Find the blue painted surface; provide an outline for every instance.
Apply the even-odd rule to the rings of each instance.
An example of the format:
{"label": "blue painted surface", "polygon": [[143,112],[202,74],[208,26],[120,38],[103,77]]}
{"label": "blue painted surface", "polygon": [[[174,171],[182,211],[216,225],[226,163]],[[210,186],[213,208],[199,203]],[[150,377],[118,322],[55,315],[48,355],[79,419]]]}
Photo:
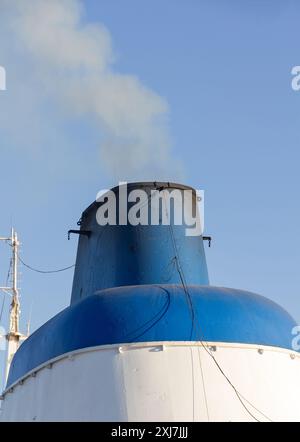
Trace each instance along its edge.
{"label": "blue painted surface", "polygon": [[[180,284],[181,280],[174,258],[177,253],[186,284],[197,285],[208,285],[209,281],[203,241],[202,236],[185,236],[187,224],[175,225],[173,217],[173,210],[168,211],[170,216],[172,229],[167,225],[150,225],[150,207],[148,212],[149,220],[149,225],[119,225],[119,212],[117,203],[117,225],[100,226],[97,222],[96,216],[100,203],[95,202],[83,212],[81,229],[91,232],[90,237],[80,235],[79,240],[71,299],[71,303],[75,303],[87,296],[93,295],[95,291],[107,288],[124,286],[154,284]],[[194,204],[197,205],[195,192],[192,188],[178,184],[170,183],[133,183],[128,185],[127,192],[134,190],[144,190],[151,201],[151,191],[165,186],[168,193],[177,190],[183,198],[183,191],[194,191]],[[112,189],[116,196],[116,201],[119,202],[119,187]],[[174,240],[176,244],[176,253],[174,249]],[[128,202],[128,211],[131,206]]]}
{"label": "blue painted surface", "polygon": [[274,346],[290,349],[292,338],[291,331],[295,323],[291,316],[277,304],[261,296],[245,291],[207,286],[189,286],[188,290],[195,314],[195,320],[193,325],[190,302],[182,286],[170,285],[156,286],[141,286],[123,287],[103,290],[67,308],[50,320],[29,337],[20,347],[13,360],[8,381],[8,386],[32,369],[52,358],[56,357],[70,351],[98,345],[138,342],[167,341],[207,341],[255,344]]}

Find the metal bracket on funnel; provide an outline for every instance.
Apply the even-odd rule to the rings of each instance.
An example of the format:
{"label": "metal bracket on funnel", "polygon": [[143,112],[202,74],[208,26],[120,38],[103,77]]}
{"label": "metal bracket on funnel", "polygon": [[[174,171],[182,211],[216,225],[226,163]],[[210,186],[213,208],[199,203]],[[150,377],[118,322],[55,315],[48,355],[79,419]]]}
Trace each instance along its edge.
{"label": "metal bracket on funnel", "polygon": [[203,238],[201,239],[208,241],[208,246],[211,247],[211,245],[212,237],[210,236],[203,236]]}
{"label": "metal bracket on funnel", "polygon": [[73,234],[86,235],[88,237],[90,237],[91,233],[91,231],[85,230],[69,230],[68,233],[68,240],[70,240],[70,234],[73,233]]}

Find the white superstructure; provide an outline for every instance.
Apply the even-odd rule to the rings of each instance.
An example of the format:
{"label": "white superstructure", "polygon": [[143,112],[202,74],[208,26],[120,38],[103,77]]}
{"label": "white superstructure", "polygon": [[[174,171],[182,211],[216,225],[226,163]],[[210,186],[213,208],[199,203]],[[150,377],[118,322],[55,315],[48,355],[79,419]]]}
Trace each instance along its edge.
{"label": "white superstructure", "polygon": [[[127,345],[94,347],[69,353],[52,360],[29,373],[5,392],[1,421],[181,421],[261,421],[300,421],[299,393],[300,389],[300,354],[290,351],[272,347],[239,344],[207,343],[205,350],[202,344],[195,342],[163,342],[159,343],[143,343]],[[217,367],[209,352],[212,353],[226,375],[235,386],[236,392]]]}

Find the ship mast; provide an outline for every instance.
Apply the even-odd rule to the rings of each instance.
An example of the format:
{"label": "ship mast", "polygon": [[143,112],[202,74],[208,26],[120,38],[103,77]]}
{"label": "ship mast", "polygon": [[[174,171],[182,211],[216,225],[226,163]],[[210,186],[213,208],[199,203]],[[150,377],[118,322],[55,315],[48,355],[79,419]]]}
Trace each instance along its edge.
{"label": "ship mast", "polygon": [[6,238],[1,236],[0,239],[9,243],[12,249],[12,277],[11,286],[7,287],[0,287],[0,290],[7,292],[11,295],[10,313],[9,320],[9,328],[8,332],[5,336],[7,343],[7,353],[5,371],[5,383],[7,380],[8,374],[13,357],[19,347],[21,343],[27,336],[23,335],[19,330],[20,306],[18,284],[18,250],[20,243],[19,243],[16,231],[12,227],[11,233],[11,237]]}

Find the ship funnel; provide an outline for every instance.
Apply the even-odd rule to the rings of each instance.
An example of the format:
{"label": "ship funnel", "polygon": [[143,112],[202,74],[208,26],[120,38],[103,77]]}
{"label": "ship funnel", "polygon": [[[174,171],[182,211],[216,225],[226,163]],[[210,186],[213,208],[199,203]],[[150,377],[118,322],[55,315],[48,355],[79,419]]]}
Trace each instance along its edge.
{"label": "ship funnel", "polygon": [[84,211],[80,220],[80,230],[69,231],[79,234],[79,240],[71,299],[72,304],[103,289],[114,287],[153,284],[171,284],[208,285],[208,275],[202,234],[198,226],[192,227],[190,220],[200,220],[196,190],[190,187],[178,184],[161,182],[145,182],[120,185],[100,195],[98,199]]}

